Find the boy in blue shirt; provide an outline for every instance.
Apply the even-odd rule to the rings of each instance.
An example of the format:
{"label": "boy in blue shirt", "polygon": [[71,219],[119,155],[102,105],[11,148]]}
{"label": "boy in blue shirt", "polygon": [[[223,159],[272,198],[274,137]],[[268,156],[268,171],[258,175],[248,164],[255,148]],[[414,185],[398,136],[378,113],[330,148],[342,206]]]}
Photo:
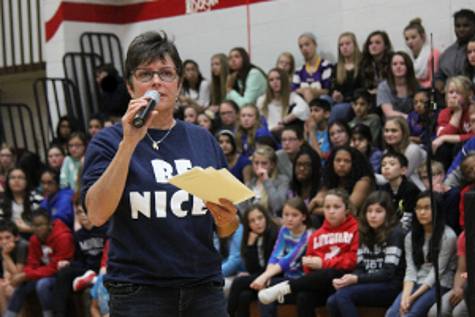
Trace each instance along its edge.
{"label": "boy in blue shirt", "polygon": [[319,155],[322,160],[322,165],[324,164],[324,160],[326,155],[330,150],[330,145],[328,137],[328,119],[331,113],[331,106],[329,102],[325,100],[321,99],[314,99],[309,103],[310,111],[310,116],[305,122],[304,136],[308,141],[311,146]]}

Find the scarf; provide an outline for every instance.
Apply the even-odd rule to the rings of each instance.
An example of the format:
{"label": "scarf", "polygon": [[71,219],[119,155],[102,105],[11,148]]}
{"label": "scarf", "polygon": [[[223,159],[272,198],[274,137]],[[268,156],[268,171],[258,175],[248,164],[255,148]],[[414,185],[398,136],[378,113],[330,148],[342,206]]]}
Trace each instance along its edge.
{"label": "scarf", "polygon": [[415,60],[412,50],[408,49],[407,48],[407,52],[411,58],[412,62],[413,61],[416,78],[422,80],[427,78],[428,74],[428,60],[431,53],[430,47],[428,43],[425,43],[422,48],[417,58]]}

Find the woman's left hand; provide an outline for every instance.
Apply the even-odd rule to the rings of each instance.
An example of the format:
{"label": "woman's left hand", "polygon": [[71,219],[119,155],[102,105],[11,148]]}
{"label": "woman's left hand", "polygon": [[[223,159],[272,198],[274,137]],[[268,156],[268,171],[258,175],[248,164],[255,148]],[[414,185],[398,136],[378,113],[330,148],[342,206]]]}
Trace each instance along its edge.
{"label": "woman's left hand", "polygon": [[215,222],[218,227],[225,227],[235,222],[237,212],[236,208],[232,202],[223,198],[219,199],[221,205],[216,204],[208,201],[204,203],[208,209],[213,217]]}

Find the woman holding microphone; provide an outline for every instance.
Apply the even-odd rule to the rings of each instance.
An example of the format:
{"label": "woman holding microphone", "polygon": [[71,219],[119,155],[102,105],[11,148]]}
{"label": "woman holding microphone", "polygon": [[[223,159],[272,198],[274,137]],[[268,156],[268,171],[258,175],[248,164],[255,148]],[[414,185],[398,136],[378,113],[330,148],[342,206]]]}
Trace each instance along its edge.
{"label": "woman holding microphone", "polygon": [[[182,86],[183,65],[176,48],[164,32],[146,32],[136,37],[129,46],[125,63],[128,89],[132,99],[121,122],[98,133],[90,144],[86,154],[82,178],[83,185],[82,192],[90,219],[97,227],[110,219],[108,272],[104,280],[110,294],[110,316],[226,316],[226,301],[222,288],[223,282],[220,253],[213,247],[213,230],[221,237],[230,235],[237,229],[239,222],[234,205],[226,199],[220,199],[221,205],[205,202],[168,183],[167,179],[197,166],[202,168],[213,167],[217,169],[226,167],[226,161],[221,149],[212,135],[207,130],[173,119],[173,108]],[[138,111],[147,106],[149,98],[143,96],[149,89],[160,93],[159,101],[143,127],[135,128],[132,122]]]}

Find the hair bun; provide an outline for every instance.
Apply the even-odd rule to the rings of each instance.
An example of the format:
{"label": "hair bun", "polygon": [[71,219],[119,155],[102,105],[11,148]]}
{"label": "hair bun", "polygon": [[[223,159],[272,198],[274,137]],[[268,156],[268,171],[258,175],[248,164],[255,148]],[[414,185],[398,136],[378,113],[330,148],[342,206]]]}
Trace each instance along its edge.
{"label": "hair bun", "polygon": [[410,25],[415,24],[416,24],[422,25],[422,21],[421,18],[417,17],[418,18],[412,19],[409,23]]}

